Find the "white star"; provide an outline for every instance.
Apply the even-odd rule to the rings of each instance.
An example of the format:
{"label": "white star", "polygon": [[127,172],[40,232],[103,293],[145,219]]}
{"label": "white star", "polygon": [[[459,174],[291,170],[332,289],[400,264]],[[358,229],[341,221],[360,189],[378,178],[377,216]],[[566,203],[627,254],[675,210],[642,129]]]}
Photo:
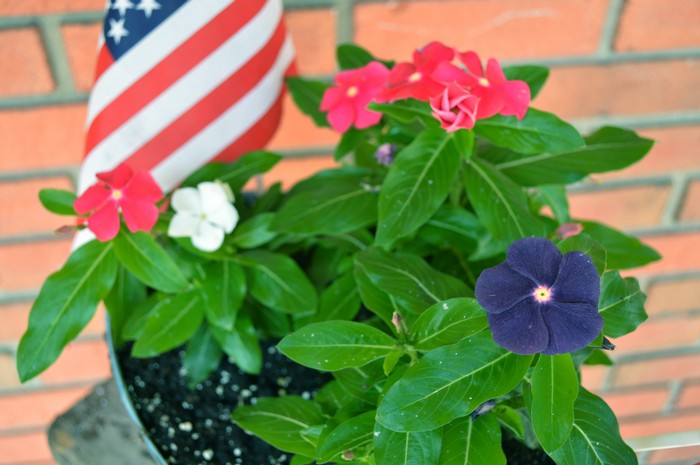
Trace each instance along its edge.
{"label": "white star", "polygon": [[119,11],[121,17],[122,16],[123,17],[128,9],[132,9],[135,5],[129,0],[114,0],[113,4],[112,4],[111,8]]}
{"label": "white star", "polygon": [[147,18],[151,18],[150,17],[153,11],[161,8],[161,5],[155,0],[140,0],[140,1],[136,8],[138,10],[143,10]]}
{"label": "white star", "polygon": [[121,18],[123,19],[117,20],[110,19],[110,28],[106,36],[113,38],[116,44],[118,45],[121,39],[130,33],[125,29],[124,25],[125,19]]}

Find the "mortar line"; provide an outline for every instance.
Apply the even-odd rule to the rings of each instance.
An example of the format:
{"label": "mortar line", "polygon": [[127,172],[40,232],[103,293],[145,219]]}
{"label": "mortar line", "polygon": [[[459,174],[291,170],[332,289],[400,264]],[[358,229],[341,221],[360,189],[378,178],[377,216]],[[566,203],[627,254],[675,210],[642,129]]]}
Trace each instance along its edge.
{"label": "mortar line", "polygon": [[355,0],[336,0],[337,23],[336,40],[336,45],[352,42],[354,37],[354,7]]}
{"label": "mortar line", "polygon": [[659,222],[663,226],[674,226],[679,220],[679,216],[684,206],[685,199],[689,188],[689,177],[683,173],[675,173],[672,177],[671,189]]}
{"label": "mortar line", "polygon": [[602,57],[606,57],[614,53],[614,42],[616,38],[620,20],[624,6],[624,0],[611,0],[606,15],[601,34],[600,40],[598,46],[598,55]]}
{"label": "mortar line", "polygon": [[676,404],[681,394],[683,388],[683,384],[681,380],[672,380],[668,383],[669,387],[669,393],[665,403],[662,407],[661,411],[665,414],[670,414],[674,412]]}
{"label": "mortar line", "polygon": [[71,93],[75,91],[74,83],[61,31],[61,24],[59,16],[46,16],[38,19],[38,28],[40,32],[45,52],[54,82],[55,87],[54,94]]}

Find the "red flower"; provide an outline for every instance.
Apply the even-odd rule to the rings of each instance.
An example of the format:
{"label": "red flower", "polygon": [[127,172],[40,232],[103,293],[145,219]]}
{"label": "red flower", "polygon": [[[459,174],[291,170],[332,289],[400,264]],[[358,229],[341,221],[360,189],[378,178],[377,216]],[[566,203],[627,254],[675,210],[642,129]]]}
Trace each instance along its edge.
{"label": "red flower", "polygon": [[461,128],[472,129],[475,123],[479,99],[466,89],[453,81],[448,87],[444,88],[443,93],[430,99],[430,105],[433,111],[433,115],[441,122],[441,127],[448,132],[453,132]]}
{"label": "red flower", "polygon": [[471,93],[480,98],[477,119],[487,118],[499,113],[505,116],[515,115],[521,120],[527,111],[530,101],[530,90],[527,84],[521,80],[508,81],[505,76],[499,63],[494,59],[489,59],[485,71],[477,54],[471,51],[459,54],[459,58],[469,71],[457,82],[470,88]]}
{"label": "red flower", "polygon": [[455,50],[437,42],[432,42],[421,49],[415,51],[413,57],[413,63],[399,63],[391,69],[386,86],[377,97],[377,101],[384,102],[390,102],[401,99],[410,98],[426,101],[442,92],[447,84],[462,77],[465,73],[450,63],[455,55]]}
{"label": "red flower", "polygon": [[367,128],[379,122],[382,114],[366,109],[367,105],[379,92],[384,84],[389,71],[384,65],[378,62],[372,62],[361,68],[344,71],[337,74],[335,78],[336,85],[325,91],[320,107],[321,111],[328,111],[328,122],[336,131],[345,132],[352,124],[359,129]]}
{"label": "red flower", "polygon": [[119,230],[120,226],[119,212],[121,212],[130,231],[134,232],[142,230],[150,231],[156,223],[158,216],[158,209],[155,204],[163,195],[159,186],[148,172],[142,171],[134,173],[125,163],[111,171],[97,174],[98,182],[86,190],[74,203],[74,207],[77,213],[83,215],[91,213],[87,220],[88,227],[100,241],[107,241],[115,237]]}

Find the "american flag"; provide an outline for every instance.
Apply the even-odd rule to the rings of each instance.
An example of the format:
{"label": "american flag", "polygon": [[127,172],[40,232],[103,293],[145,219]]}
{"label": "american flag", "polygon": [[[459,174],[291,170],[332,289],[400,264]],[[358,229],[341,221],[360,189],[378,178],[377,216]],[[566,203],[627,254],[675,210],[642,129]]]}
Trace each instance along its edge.
{"label": "american flag", "polygon": [[294,50],[284,25],[281,0],[111,0],[106,13],[102,38],[99,46],[96,79],[88,104],[86,154],[81,168],[78,188],[81,192],[94,183],[96,173],[110,170],[125,161],[135,170],[149,170],[164,191],[171,190],[189,174],[209,161],[229,161],[250,150],[262,148],[273,135],[280,118],[283,77],[293,66]]}

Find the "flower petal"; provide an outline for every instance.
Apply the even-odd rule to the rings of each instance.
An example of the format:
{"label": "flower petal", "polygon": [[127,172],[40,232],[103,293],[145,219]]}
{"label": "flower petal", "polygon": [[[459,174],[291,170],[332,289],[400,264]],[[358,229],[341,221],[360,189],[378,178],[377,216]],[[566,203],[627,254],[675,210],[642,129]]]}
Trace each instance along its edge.
{"label": "flower petal", "polygon": [[584,253],[576,251],[565,254],[560,264],[557,277],[552,287],[554,300],[558,302],[579,303],[587,303],[597,308],[600,295],[600,279],[595,266],[590,258]]}
{"label": "flower petal", "polygon": [[211,252],[220,248],[223,242],[225,235],[222,229],[203,220],[200,225],[196,234],[192,236],[192,244],[197,248],[203,251]]}
{"label": "flower petal", "polygon": [[149,202],[136,200],[136,201],[124,198],[119,203],[121,211],[128,228],[131,232],[144,231],[150,231],[157,221],[159,214],[159,210],[153,203]]}
{"label": "flower petal", "polygon": [[458,54],[459,59],[465,66],[469,72],[473,75],[478,78],[483,77],[484,75],[483,69],[481,61],[479,57],[476,53],[472,51],[467,52]]}
{"label": "flower petal", "polygon": [[197,187],[201,203],[202,212],[206,213],[218,210],[223,204],[229,204],[228,195],[221,185],[214,182],[203,182],[197,185]]}
{"label": "flower petal", "polygon": [[114,189],[121,189],[126,186],[133,174],[132,169],[127,164],[123,163],[111,171],[98,173],[95,175],[98,179]]}
{"label": "flower petal", "polygon": [[112,239],[116,236],[120,228],[120,221],[116,203],[112,201],[105,204],[87,219],[88,229],[94,233],[97,239],[104,242]]}
{"label": "flower petal", "polygon": [[333,108],[339,104],[345,98],[346,94],[346,90],[342,89],[338,87],[329,87],[324,93],[319,109],[324,112],[329,110]]}
{"label": "flower petal", "polygon": [[513,307],[508,311],[498,314],[486,313],[494,340],[499,345],[515,353],[524,355],[542,352],[548,345],[550,336],[538,304],[531,300],[526,300]]}
{"label": "flower petal", "polygon": [[562,258],[562,254],[552,242],[544,238],[536,237],[527,237],[514,242],[509,247],[507,253],[506,262],[516,271],[531,280],[538,285],[545,285],[550,286],[555,282]]}
{"label": "flower petal", "polygon": [[200,216],[190,213],[176,213],[170,221],[167,233],[170,237],[191,237],[197,233],[201,220]]}
{"label": "flower petal", "polygon": [[531,97],[529,86],[523,81],[508,81],[498,87],[503,102],[503,106],[500,112],[501,115],[508,116],[514,115],[521,119],[524,117],[528,109],[530,103]]}
{"label": "flower petal", "polygon": [[355,116],[353,107],[348,101],[343,101],[343,102],[328,112],[327,119],[332,128],[339,132],[345,132],[351,125]]}
{"label": "flower petal", "polygon": [[532,294],[536,286],[532,281],[521,274],[512,270],[512,268],[505,262],[494,267],[484,270],[477,279],[475,287],[475,296],[480,305],[489,313],[495,314],[502,313],[510,309],[523,300],[528,299],[532,300]]}
{"label": "flower petal", "polygon": [[593,305],[586,303],[567,303],[554,301],[544,306],[543,317],[549,330],[549,342],[543,353],[549,355],[561,354],[575,351],[584,348],[598,336],[603,328],[604,322],[598,311],[597,305]]}
{"label": "flower petal", "polygon": [[154,203],[160,200],[163,196],[163,192],[150,173],[144,171],[140,171],[135,173],[124,188],[123,190],[124,196],[132,200],[144,201]]}
{"label": "flower petal", "polygon": [[356,128],[360,129],[364,129],[374,125],[378,123],[382,119],[382,114],[365,108],[356,108],[356,116],[354,124]]}
{"label": "flower petal", "polygon": [[216,226],[217,226],[227,233],[232,232],[236,225],[239,219],[239,214],[233,205],[227,202],[227,203],[220,205],[218,209],[207,213],[206,217],[209,222]]}
{"label": "flower petal", "polygon": [[73,206],[78,214],[86,214],[98,208],[106,202],[111,197],[111,190],[102,184],[99,183],[91,186],[76,199]]}
{"label": "flower petal", "polygon": [[187,187],[178,189],[172,194],[171,205],[176,212],[186,212],[200,214],[204,211],[203,210],[199,192],[196,187]]}

